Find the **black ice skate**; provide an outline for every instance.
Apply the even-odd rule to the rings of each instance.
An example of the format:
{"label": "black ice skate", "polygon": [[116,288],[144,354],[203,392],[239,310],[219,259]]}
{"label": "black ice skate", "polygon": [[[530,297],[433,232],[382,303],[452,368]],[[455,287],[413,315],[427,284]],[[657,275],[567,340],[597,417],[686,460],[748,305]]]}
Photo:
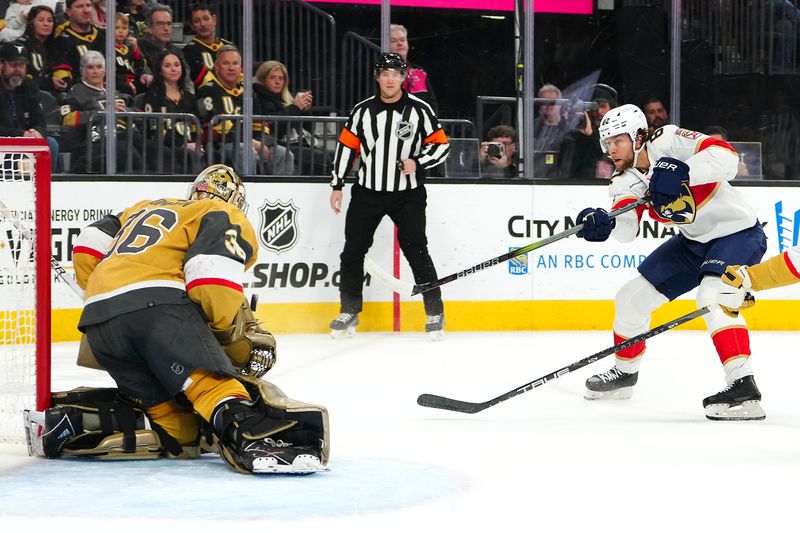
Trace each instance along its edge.
{"label": "black ice skate", "polygon": [[251,442],[245,445],[240,453],[242,463],[251,471],[258,474],[273,473],[302,474],[312,473],[327,470],[321,463],[319,454],[309,446],[294,446],[281,440],[274,440],[270,438]]}
{"label": "black ice skate", "polygon": [[346,337],[352,337],[355,333],[355,328],[359,323],[358,313],[343,313],[338,314],[340,315],[330,323],[331,333],[331,337],[335,339]]}
{"label": "black ice skate", "polygon": [[703,399],[703,405],[706,411],[706,417],[711,420],[764,420],[766,415],[760,405],[761,395],[752,375],[732,381],[723,391]]}
{"label": "black ice skate", "polygon": [[632,373],[625,373],[614,366],[610,370],[590,377],[586,382],[586,390],[583,397],[588,400],[607,399],[629,399],[632,395],[634,385],[636,385],[638,378],[638,372]]}
{"label": "black ice skate", "polygon": [[428,315],[426,321],[425,330],[433,341],[438,341],[443,339],[444,335],[444,318],[442,313],[437,315]]}

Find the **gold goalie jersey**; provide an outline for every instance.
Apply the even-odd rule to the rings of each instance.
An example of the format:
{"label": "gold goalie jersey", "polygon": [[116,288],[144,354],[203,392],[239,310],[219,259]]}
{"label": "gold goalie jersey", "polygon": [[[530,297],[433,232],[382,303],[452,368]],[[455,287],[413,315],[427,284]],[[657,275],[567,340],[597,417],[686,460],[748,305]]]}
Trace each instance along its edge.
{"label": "gold goalie jersey", "polygon": [[190,301],[200,304],[212,328],[222,329],[230,325],[243,300],[243,274],[255,261],[258,246],[254,229],[243,213],[233,205],[214,199],[187,200],[179,199],[142,200],[118,215],[109,215],[85,228],[76,241],[73,251],[73,259],[78,284],[85,289],[85,303],[78,327],[83,330],[86,326],[103,322],[122,314],[161,304],[186,304]]}

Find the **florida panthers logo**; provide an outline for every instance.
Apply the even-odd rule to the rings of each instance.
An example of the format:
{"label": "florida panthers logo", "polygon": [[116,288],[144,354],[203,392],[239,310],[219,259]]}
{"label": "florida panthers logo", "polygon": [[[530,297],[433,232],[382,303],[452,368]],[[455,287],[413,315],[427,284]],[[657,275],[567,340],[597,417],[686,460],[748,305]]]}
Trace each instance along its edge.
{"label": "florida panthers logo", "polygon": [[695,200],[688,183],[684,182],[682,185],[682,193],[677,199],[669,204],[655,206],[658,216],[675,224],[689,224],[693,222],[695,218],[697,209]]}
{"label": "florida panthers logo", "polygon": [[278,253],[288,250],[296,244],[298,235],[297,228],[297,216],[298,210],[294,205],[292,201],[271,203],[267,200],[259,210],[261,217],[261,223],[259,235],[265,247]]}

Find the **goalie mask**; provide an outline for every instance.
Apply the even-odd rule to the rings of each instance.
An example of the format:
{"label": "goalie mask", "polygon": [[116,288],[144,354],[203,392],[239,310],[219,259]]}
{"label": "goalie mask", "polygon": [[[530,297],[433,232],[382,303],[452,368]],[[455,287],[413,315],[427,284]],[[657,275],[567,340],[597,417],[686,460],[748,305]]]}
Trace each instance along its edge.
{"label": "goalie mask", "polygon": [[609,147],[608,139],[621,134],[627,134],[631,139],[633,143],[634,155],[634,164],[641,148],[637,150],[636,145],[637,138],[641,135],[647,136],[648,130],[648,126],[646,118],[644,114],[636,105],[631,104],[627,104],[622,106],[612,109],[606,113],[600,124],[599,129],[600,144],[604,153],[608,153]]}
{"label": "goalie mask", "polygon": [[245,198],[245,189],[243,183],[234,169],[224,164],[214,164],[203,170],[195,180],[190,189],[189,199],[218,198],[235,206],[246,213],[247,205]]}

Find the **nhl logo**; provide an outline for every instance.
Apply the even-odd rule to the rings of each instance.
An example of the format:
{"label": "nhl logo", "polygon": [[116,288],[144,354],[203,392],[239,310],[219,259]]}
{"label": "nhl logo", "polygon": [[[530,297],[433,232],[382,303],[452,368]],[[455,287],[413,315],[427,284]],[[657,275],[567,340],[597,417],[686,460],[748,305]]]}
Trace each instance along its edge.
{"label": "nhl logo", "polygon": [[413,126],[410,122],[406,121],[400,121],[396,127],[395,133],[397,137],[404,141],[407,141],[411,139],[413,135]]}
{"label": "nhl logo", "polygon": [[285,251],[294,246],[297,240],[297,209],[291,200],[286,203],[279,201],[271,203],[267,200],[260,209],[261,223],[259,234],[262,242],[266,248],[278,253]]}

